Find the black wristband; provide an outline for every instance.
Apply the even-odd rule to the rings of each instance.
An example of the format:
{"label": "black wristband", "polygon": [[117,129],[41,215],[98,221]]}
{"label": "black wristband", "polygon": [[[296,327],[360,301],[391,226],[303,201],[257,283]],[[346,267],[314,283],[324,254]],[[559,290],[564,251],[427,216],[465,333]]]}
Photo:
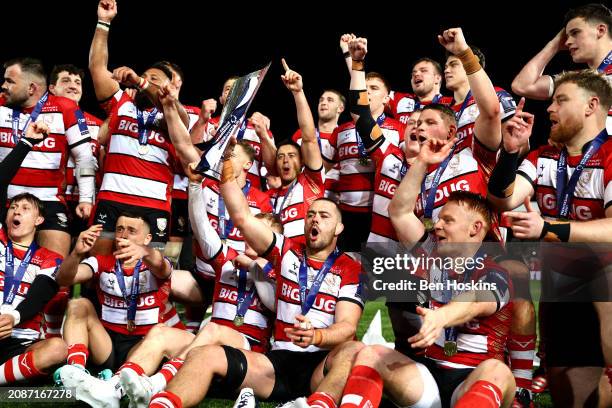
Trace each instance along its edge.
{"label": "black wristband", "polygon": [[343,53],[343,58],[345,58],[345,59],[350,57],[350,53],[351,52],[347,51]]}
{"label": "black wristband", "polygon": [[570,237],[570,231],[571,225],[569,221],[549,222],[545,221],[540,238],[546,241],[559,242],[568,242]]}
{"label": "black wristband", "polygon": [[507,198],[512,196],[516,175],[516,171],[518,167],[518,153],[507,153],[502,146],[499,157],[488,183],[488,190],[493,196],[501,198]]}

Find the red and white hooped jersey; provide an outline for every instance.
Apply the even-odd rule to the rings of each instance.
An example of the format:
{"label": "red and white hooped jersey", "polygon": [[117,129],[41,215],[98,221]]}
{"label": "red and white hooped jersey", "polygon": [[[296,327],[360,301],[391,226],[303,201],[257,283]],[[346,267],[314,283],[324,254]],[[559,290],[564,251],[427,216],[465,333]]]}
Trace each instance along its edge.
{"label": "red and white hooped jersey", "polygon": [[[438,220],[438,214],[452,192],[459,190],[469,191],[487,197],[487,186],[490,174],[496,162],[497,152],[491,151],[479,142],[477,138],[472,135],[457,141],[454,153],[442,175],[436,190],[432,216],[434,222]],[[425,183],[426,195],[429,195],[433,180],[439,165],[435,165],[428,168]],[[423,198],[420,192],[415,206],[415,212],[418,217],[424,217]]]}
{"label": "red and white hooped jersey", "polygon": [[[466,106],[461,115],[457,120],[457,135],[460,140],[468,136],[473,137],[475,131],[473,130],[476,119],[479,115],[479,109],[472,95],[470,97],[466,105]],[[496,94],[500,103],[501,119],[503,122],[513,116],[516,110],[516,104],[512,96],[508,92],[501,88],[495,87]],[[454,99],[449,105],[452,110],[456,112],[456,114],[460,112],[463,103],[454,104]]]}
{"label": "red and white hooped jersey", "polygon": [[[302,313],[299,291],[299,269],[303,254],[304,246],[297,244],[292,240],[280,234],[275,233],[275,241],[269,252],[263,256],[272,263],[276,272],[277,306],[273,349],[280,349],[304,352],[314,352],[322,349],[313,345],[303,348],[297,346],[291,342],[283,330],[295,324],[295,316]],[[322,283],[311,308],[306,315],[314,328],[327,328],[335,322],[336,302],[343,301],[353,302],[363,308],[364,304],[361,295],[360,273],[361,265],[343,252],[335,261]],[[324,263],[307,259],[308,273],[307,282],[309,289],[317,274]]]}
{"label": "red and white hooped jersey", "polygon": [[[93,271],[96,284],[96,290],[101,308],[100,320],[106,329],[126,335],[145,335],[154,325],[164,322],[164,312],[170,291],[170,277],[163,279],[156,278],[143,261],[139,274],[139,292],[135,320],[135,328],[131,333],[127,329],[127,319],[128,305],[125,300],[118,282],[118,277],[115,272],[115,257],[111,255],[99,255],[86,258],[81,263],[89,266]],[[134,267],[123,269],[126,290],[129,294],[132,288]]]}
{"label": "red and white hooped jersey", "polygon": [[[390,100],[389,98],[388,110],[393,117],[401,123],[404,129],[411,115],[421,107],[431,104],[434,100],[421,100],[415,93],[404,93],[392,91],[389,94]],[[448,96],[440,96],[440,97],[435,103],[446,105],[452,105],[453,98]]]}
{"label": "red and white hooped jersey", "polygon": [[[335,189],[336,188],[336,184],[339,178],[339,165],[336,163],[330,170],[325,173],[325,182],[324,180],[325,189],[324,196],[338,202],[338,196]],[[329,163],[334,163],[334,157],[336,149],[335,144],[332,145],[332,140],[333,132],[329,133],[325,132],[319,132],[319,135],[321,143],[321,151],[323,160]],[[301,146],[301,129],[299,129],[292,135],[292,140]]]}
{"label": "red and white hooped jersey", "polygon": [[[248,121],[242,139],[246,141],[255,149],[255,158],[247,176],[253,186],[258,189],[262,189],[262,184],[261,179],[267,175],[267,172],[263,163],[261,148],[261,141],[254,128]],[[210,119],[211,123],[218,125],[219,117],[214,117]],[[274,136],[270,130],[268,130],[268,136],[274,141]]]}
{"label": "red and white hooped jersey", "polygon": [[[202,187],[202,198],[206,207],[207,213],[210,223],[215,230],[219,232],[218,220],[219,212],[219,186],[217,181],[205,178],[203,182]],[[262,192],[258,189],[251,186],[246,197],[252,214],[257,214],[261,212],[272,212],[272,208],[267,194]],[[238,228],[234,226],[233,227],[226,238],[226,244],[230,247],[239,252],[244,252],[245,247],[244,238]],[[206,261],[197,245],[196,247],[196,271],[204,275],[209,274],[213,271],[212,267]],[[226,222],[231,219],[227,210],[225,212]]]}
{"label": "red and white hooped jersey", "polygon": [[[419,270],[416,274],[432,283],[437,282],[442,284],[446,290],[451,283],[459,283],[482,284],[484,290],[492,289],[497,300],[497,311],[491,315],[484,317],[478,317],[457,327],[457,353],[450,357],[445,355],[444,351],[445,335],[443,330],[432,346],[426,349],[425,355],[435,361],[439,367],[450,369],[463,368],[474,368],[487,359],[497,359],[504,362],[505,347],[508,338],[512,321],[512,285],[507,271],[492,261],[489,256],[482,259],[483,268],[475,267],[470,274],[468,280],[464,282],[465,277],[450,270],[447,281],[445,280],[442,271],[434,266],[430,271]],[[444,293],[440,290],[434,290],[430,292],[432,298],[430,302],[432,310],[443,306]],[[483,285],[487,284],[488,288]]]}
{"label": "red and white hooped jersey", "polygon": [[[15,308],[26,298],[29,290],[35,278],[39,275],[44,275],[55,281],[56,270],[63,259],[61,255],[40,246],[34,253],[32,258],[21,280],[13,301],[11,305]],[[42,308],[37,315],[28,321],[22,321],[12,329],[11,338],[34,340],[40,338],[42,315]],[[4,299],[4,288],[6,264],[6,252],[9,239],[6,230],[2,224],[0,224],[0,304],[2,304]],[[14,268],[13,273],[16,273],[27,251],[13,245],[14,263]]]}
{"label": "red and white hooped jersey", "polygon": [[[65,178],[64,174],[70,150],[83,143],[89,142],[89,133],[81,134],[75,113],[78,107],[75,102],[67,98],[50,94],[36,121],[44,121],[49,127],[49,133],[47,138],[33,147],[24,160],[20,169],[9,185],[8,192],[9,199],[18,194],[26,192],[33,194],[43,201],[64,201],[64,188]],[[12,123],[13,109],[5,106],[0,106],[0,161],[2,161],[15,146],[12,135]],[[19,121],[20,137],[34,108],[22,109]]]}
{"label": "red and white hooped jersey", "polygon": [[[180,199],[187,200],[187,189],[189,182],[188,178],[184,173],[181,166],[177,164],[177,169],[174,175],[173,187],[171,195],[172,199]],[[198,120],[200,113],[200,108],[193,106],[183,105],[183,106],[187,113],[189,118],[189,123],[188,130],[190,131]]]}
{"label": "red and white hooped jersey", "polygon": [[406,172],[409,166],[405,162],[405,154],[399,147],[385,140],[385,142],[369,155],[374,160],[376,167],[371,228],[367,243],[398,243],[398,238],[389,216],[388,207],[402,178],[401,173],[403,164],[406,165]]}
{"label": "red and white hooped jersey", "polygon": [[[357,136],[354,123],[349,122],[335,128],[332,138],[332,145],[336,146],[334,161],[340,164],[339,179],[336,185],[339,196],[339,205],[342,210],[353,212],[367,212],[371,211],[373,197],[375,164],[370,158],[367,165],[361,165],[357,141]],[[386,116],[384,121],[380,127],[387,141],[398,146],[401,136],[401,126],[399,122]]]}
{"label": "red and white hooped jersey", "polygon": [[[174,173],[178,163],[175,150],[168,135],[159,131],[158,127],[163,117],[163,113],[158,112],[151,129],[147,130],[148,138],[148,151],[145,155],[139,153],[139,138],[137,114],[137,109],[133,100],[122,90],[118,90],[103,106],[111,118],[109,125],[110,138],[108,142],[103,179],[99,194],[98,199],[160,210],[170,212],[171,199],[170,194],[172,189]],[[153,111],[145,111],[144,120],[148,120],[148,116]]]}
{"label": "red and white hooped jersey", "polygon": [[[573,194],[569,216],[570,220],[584,221],[605,218],[605,211],[612,203],[612,140],[608,139],[600,148],[586,163]],[[544,218],[554,220],[558,218],[556,193],[557,189],[557,167],[560,154],[560,150],[554,147],[546,145],[530,152],[518,169],[517,173],[527,179],[533,186],[538,206]],[[577,156],[568,156],[567,161],[567,170],[566,181],[570,179],[576,167],[582,158],[582,154]]]}
{"label": "red and white hooped jersey", "polygon": [[[93,155],[98,161],[99,167],[96,173],[96,186],[99,187],[101,180],[101,166],[99,158],[100,149],[100,145],[98,141],[98,135],[100,127],[104,121],[87,112],[83,112],[91,139],[90,143]],[[67,201],[77,201],[79,200],[77,179],[74,172],[75,164],[73,157],[69,155],[66,168],[66,180],[65,197]]]}
{"label": "red and white hooped jersey", "polygon": [[314,200],[323,197],[324,191],[324,170],[323,166],[319,171],[314,171],[304,166],[302,172],[298,175],[295,185],[290,185],[270,190],[267,193],[272,204],[274,213],[280,214],[281,219],[284,229],[283,235],[296,240],[300,243],[305,244],[304,230],[305,220],[308,209]]}

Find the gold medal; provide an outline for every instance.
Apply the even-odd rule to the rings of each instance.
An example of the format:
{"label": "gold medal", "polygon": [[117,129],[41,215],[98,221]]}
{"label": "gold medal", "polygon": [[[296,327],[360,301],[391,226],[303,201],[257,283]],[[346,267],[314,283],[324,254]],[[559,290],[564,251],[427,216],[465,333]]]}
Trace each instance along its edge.
{"label": "gold medal", "polygon": [[145,155],[148,154],[149,150],[149,146],[146,144],[142,145],[140,145],[138,149],[138,153],[141,155]]}
{"label": "gold medal", "polygon": [[242,316],[236,315],[233,321],[234,325],[238,327],[244,324],[244,316]]}
{"label": "gold medal", "polygon": [[423,224],[427,232],[429,232],[433,231],[434,227],[434,223],[432,219],[430,218],[424,218],[423,220]]}
{"label": "gold medal", "polygon": [[363,166],[367,166],[369,162],[368,158],[366,157],[360,157],[359,159],[359,163]]}
{"label": "gold medal", "polygon": [[457,352],[457,343],[454,341],[445,341],[444,346],[444,352],[445,356],[450,357],[454,356]]}
{"label": "gold medal", "polygon": [[126,328],[130,333],[134,331],[136,327],[135,322],[134,320],[127,320]]}

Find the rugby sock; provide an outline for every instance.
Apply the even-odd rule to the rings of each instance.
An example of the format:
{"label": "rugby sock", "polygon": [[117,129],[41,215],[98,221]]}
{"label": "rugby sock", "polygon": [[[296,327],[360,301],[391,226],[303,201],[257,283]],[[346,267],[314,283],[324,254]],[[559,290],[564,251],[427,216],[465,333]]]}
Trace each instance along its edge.
{"label": "rugby sock", "polygon": [[184,316],[187,328],[187,330],[196,335],[198,331],[205,314],[205,310],[201,306],[197,307],[189,305],[185,305],[185,311]]}
{"label": "rugby sock", "polygon": [[364,408],[362,407],[374,408],[378,407],[382,399],[383,383],[381,376],[375,369],[367,366],[358,365],[352,368],[343,392],[343,396],[341,400],[340,408]]}
{"label": "rugby sock", "polygon": [[26,379],[43,375],[44,374],[35,368],[33,358],[33,352],[31,351],[17,356],[13,357],[0,366],[0,385],[7,384]]}
{"label": "rugby sock", "polygon": [[149,408],[182,408],[182,403],[180,398],[176,395],[168,391],[164,391],[153,395],[151,399],[149,404]]}
{"label": "rugby sock", "polygon": [[532,388],[533,370],[533,362],[535,353],[536,335],[521,335],[511,333],[508,342],[508,348],[510,359],[510,365],[517,387],[526,389],[531,393]]}
{"label": "rugby sock", "polygon": [[490,382],[482,380],[479,380],[474,383],[463,395],[457,402],[453,408],[471,408],[475,407],[484,408],[500,408],[502,401],[502,392],[497,386]]}
{"label": "rugby sock", "polygon": [[153,385],[153,392],[156,393],[165,389],[166,386],[176,374],[178,370],[183,366],[184,360],[179,358],[173,358],[167,362],[163,365],[159,372],[150,377]]}
{"label": "rugby sock", "polygon": [[307,400],[308,405],[312,408],[337,408],[337,405],[333,398],[328,394],[323,392],[314,392]]}
{"label": "rugby sock", "polygon": [[605,372],[608,378],[610,384],[612,387],[612,365],[607,365],[605,369]]}
{"label": "rugby sock", "polygon": [[75,365],[83,369],[85,368],[87,360],[89,354],[88,347],[81,343],[76,343],[68,346],[68,350],[67,363],[70,365]]}
{"label": "rugby sock", "polygon": [[69,298],[69,288],[63,286],[56,295],[48,302],[43,310],[44,312],[44,320],[45,322],[43,328],[45,338],[61,337],[61,330],[64,314],[65,314]]}

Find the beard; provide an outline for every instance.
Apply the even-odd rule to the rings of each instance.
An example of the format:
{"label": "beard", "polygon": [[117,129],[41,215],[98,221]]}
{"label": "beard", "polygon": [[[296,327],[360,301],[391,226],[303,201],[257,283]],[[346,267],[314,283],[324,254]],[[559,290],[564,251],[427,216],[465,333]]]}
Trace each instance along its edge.
{"label": "beard", "polygon": [[149,109],[154,107],[154,105],[150,100],[147,95],[143,92],[138,92],[135,97],[134,100],[135,104],[138,108],[142,110]]}
{"label": "beard", "polygon": [[552,141],[556,143],[566,144],[569,141],[584,127],[584,123],[577,121],[564,124],[558,123],[555,129],[551,129],[549,136]]}
{"label": "beard", "polygon": [[424,85],[424,87],[422,82],[422,87],[419,89],[417,89],[414,91],[416,96],[417,95],[420,98],[424,97],[433,90],[433,84],[430,86]]}
{"label": "beard", "polygon": [[13,94],[2,92],[2,94],[5,98],[5,102],[4,106],[8,108],[14,109],[21,108],[23,105],[27,100],[27,96],[21,96]]}

